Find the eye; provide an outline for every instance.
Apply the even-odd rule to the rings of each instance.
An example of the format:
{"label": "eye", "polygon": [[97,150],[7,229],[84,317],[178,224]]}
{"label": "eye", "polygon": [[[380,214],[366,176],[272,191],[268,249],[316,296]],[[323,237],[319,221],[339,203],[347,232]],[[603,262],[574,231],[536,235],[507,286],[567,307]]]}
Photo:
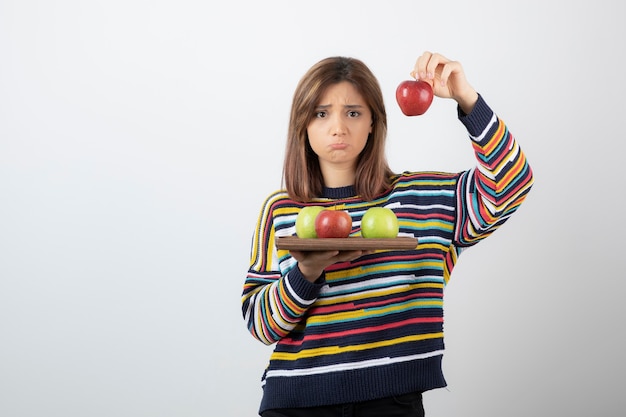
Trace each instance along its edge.
{"label": "eye", "polygon": [[356,117],[360,116],[360,112],[356,111],[352,110],[354,111],[349,111],[348,113],[348,117],[352,118],[356,118]]}
{"label": "eye", "polygon": [[315,113],[315,117],[318,118],[325,118],[327,115],[326,111],[319,111]]}

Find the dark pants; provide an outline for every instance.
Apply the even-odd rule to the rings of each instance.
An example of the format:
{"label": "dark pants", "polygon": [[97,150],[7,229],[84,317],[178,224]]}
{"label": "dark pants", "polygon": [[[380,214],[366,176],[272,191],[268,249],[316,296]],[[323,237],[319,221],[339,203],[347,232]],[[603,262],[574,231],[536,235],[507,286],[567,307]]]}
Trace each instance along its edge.
{"label": "dark pants", "polygon": [[316,407],[306,408],[295,408],[267,410],[260,415],[263,417],[424,417],[424,411],[421,393],[411,393],[402,395],[356,403]]}

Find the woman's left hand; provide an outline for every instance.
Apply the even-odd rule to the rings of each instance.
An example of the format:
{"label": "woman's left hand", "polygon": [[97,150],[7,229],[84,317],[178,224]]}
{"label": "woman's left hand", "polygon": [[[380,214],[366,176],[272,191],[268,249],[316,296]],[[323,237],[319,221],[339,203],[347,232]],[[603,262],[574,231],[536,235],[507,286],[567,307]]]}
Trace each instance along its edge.
{"label": "woman's left hand", "polygon": [[417,60],[411,75],[413,77],[428,82],[433,88],[434,95],[441,98],[451,98],[455,100],[466,114],[472,110],[478,98],[478,94],[468,82],[465,76],[463,68],[460,62],[451,60],[438,53],[424,52]]}

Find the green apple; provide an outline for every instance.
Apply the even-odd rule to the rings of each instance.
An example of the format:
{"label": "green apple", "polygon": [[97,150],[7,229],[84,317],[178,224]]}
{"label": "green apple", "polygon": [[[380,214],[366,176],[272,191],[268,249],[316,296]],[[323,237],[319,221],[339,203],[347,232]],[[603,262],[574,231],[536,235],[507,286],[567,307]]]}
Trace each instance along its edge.
{"label": "green apple", "polygon": [[321,206],[304,206],[299,212],[296,218],[295,227],[296,235],[300,238],[316,238],[317,234],[315,228],[315,222],[317,215],[325,208]]}
{"label": "green apple", "polygon": [[361,235],[365,238],[393,238],[397,237],[399,230],[399,224],[397,216],[391,209],[384,207],[372,207],[367,209],[361,220]]}

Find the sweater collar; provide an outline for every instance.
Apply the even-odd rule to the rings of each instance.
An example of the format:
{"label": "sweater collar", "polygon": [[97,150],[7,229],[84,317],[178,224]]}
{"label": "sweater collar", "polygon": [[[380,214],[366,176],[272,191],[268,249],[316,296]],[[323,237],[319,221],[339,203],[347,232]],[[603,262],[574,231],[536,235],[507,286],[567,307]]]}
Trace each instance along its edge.
{"label": "sweater collar", "polygon": [[342,199],[356,196],[355,189],[356,188],[352,185],[348,186],[334,188],[326,187],[323,188],[322,195],[323,198],[336,199]]}

